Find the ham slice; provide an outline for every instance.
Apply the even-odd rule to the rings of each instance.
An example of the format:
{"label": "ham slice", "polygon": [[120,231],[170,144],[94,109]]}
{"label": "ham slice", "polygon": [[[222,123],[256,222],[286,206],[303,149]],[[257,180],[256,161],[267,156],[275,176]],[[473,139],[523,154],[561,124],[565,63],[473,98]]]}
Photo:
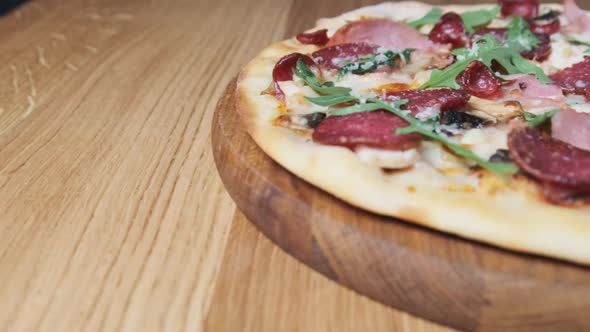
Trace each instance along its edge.
{"label": "ham slice", "polygon": [[570,23],[570,27],[576,32],[585,32],[590,31],[590,16],[588,16],[587,12],[582,9],[578,7],[574,0],[564,0],[564,13]]}
{"label": "ham slice", "polygon": [[590,151],[590,114],[577,112],[572,109],[566,109],[553,116],[552,120],[552,134],[553,138],[564,142],[584,150]]}
{"label": "ham slice", "polygon": [[431,51],[436,50],[439,46],[429,41],[429,39],[416,30],[404,24],[387,19],[365,19],[352,22],[338,29],[326,45],[327,47],[347,43],[366,43],[394,49],[413,48],[422,51]]}
{"label": "ham slice", "polygon": [[543,84],[534,75],[521,74],[508,76],[512,80],[510,84],[503,86],[503,91],[502,96],[496,101],[518,101],[525,111],[537,114],[554,109],[560,109],[566,105],[566,99],[560,87],[552,84]]}

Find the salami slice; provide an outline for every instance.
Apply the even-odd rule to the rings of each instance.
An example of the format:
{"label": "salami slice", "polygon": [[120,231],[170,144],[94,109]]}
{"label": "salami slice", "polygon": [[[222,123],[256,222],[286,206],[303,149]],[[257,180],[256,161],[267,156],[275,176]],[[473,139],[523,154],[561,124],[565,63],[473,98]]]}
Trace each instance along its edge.
{"label": "salami slice", "polygon": [[296,39],[300,42],[304,44],[323,45],[327,43],[329,39],[327,35],[327,29],[321,29],[316,31],[308,33],[301,33],[296,36]]}
{"label": "salami slice", "polygon": [[590,189],[590,151],[586,151],[575,147],[571,145],[554,139],[535,128],[520,128],[512,131],[508,137],[508,144],[511,156],[524,172],[536,179],[544,182],[548,182],[574,189]]}
{"label": "salami slice", "polygon": [[446,44],[451,44],[453,48],[465,47],[467,39],[465,32],[465,27],[461,16],[454,12],[449,12],[442,16],[439,22],[434,26],[429,35],[429,39],[435,43]]}
{"label": "salami slice", "polygon": [[370,147],[396,151],[409,149],[415,147],[420,141],[422,137],[418,134],[409,134],[399,135],[394,133],[395,129],[405,127],[409,124],[406,121],[389,112],[380,110],[369,112],[355,113],[343,116],[331,116],[322,121],[312,134],[313,141],[321,144],[330,145],[343,146],[353,150],[359,147]]}
{"label": "salami slice", "polygon": [[501,7],[501,16],[506,17],[513,15],[521,16],[527,18],[536,17],[539,10],[539,0],[498,0]]}
{"label": "salami slice", "polygon": [[537,34],[544,34],[551,35],[560,32],[561,28],[561,24],[559,20],[560,19],[554,19],[553,21],[543,24],[537,24],[537,23],[533,21],[529,21],[531,31]]}
{"label": "salami slice", "polygon": [[573,94],[586,95],[590,87],[590,56],[586,56],[582,61],[553,74],[550,77],[556,85],[561,87],[565,94]]}
{"label": "salami slice", "polygon": [[463,88],[466,91],[472,95],[480,98],[489,99],[495,99],[501,96],[502,92],[502,83],[481,61],[474,61],[457,77],[457,81]]}
{"label": "salami slice", "polygon": [[380,46],[372,45],[365,43],[346,43],[323,48],[313,53],[312,56],[315,61],[321,68],[328,69],[339,69],[348,61],[353,62],[358,60],[360,56],[375,53]]}
{"label": "salami slice", "polygon": [[291,53],[281,58],[275,65],[272,72],[273,82],[274,87],[276,96],[282,99],[284,98],[284,94],[280,87],[279,82],[293,80],[293,70],[296,66],[298,60],[301,59],[310,67],[316,67],[316,65],[312,59],[308,56],[300,53]]}
{"label": "salami slice", "polygon": [[462,90],[457,90],[446,88],[442,88],[438,89],[414,90],[407,90],[392,92],[385,92],[384,100],[393,101],[404,99],[408,99],[409,103],[405,107],[414,115],[427,110],[436,111],[448,111],[459,110],[465,106],[469,100],[470,94]]}

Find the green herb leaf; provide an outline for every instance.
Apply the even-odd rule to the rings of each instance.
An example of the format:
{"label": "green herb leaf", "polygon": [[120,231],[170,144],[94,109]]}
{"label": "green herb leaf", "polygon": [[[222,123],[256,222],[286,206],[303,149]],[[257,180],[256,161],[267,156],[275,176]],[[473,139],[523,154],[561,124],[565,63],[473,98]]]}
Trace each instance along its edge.
{"label": "green herb leaf", "polygon": [[474,29],[477,27],[485,25],[492,21],[497,16],[500,11],[500,6],[495,6],[488,10],[484,9],[475,11],[468,11],[461,14],[460,15],[464,24],[466,32],[469,34],[473,33]]}
{"label": "green herb leaf", "polygon": [[354,74],[363,74],[372,72],[382,65],[387,65],[391,67],[394,67],[400,58],[405,63],[409,63],[411,55],[411,53],[416,50],[407,48],[402,50],[386,50],[382,52],[378,52],[374,54],[370,54],[360,57],[359,61],[346,63],[343,67],[341,67],[338,73],[338,77],[341,77],[350,72]]}
{"label": "green herb leaf", "polygon": [[350,88],[342,87],[336,87],[333,82],[320,83],[318,79],[315,75],[302,59],[298,59],[296,66],[293,70],[294,75],[300,78],[309,86],[320,95],[339,95],[348,94],[351,90]]}
{"label": "green herb leaf", "polygon": [[512,46],[517,45],[522,49],[526,51],[530,51],[534,49],[540,45],[540,41],[531,30],[529,24],[520,16],[513,16],[511,21],[508,26],[507,39],[509,45]]}
{"label": "green herb leaf", "polygon": [[381,106],[374,103],[367,103],[365,104],[359,104],[347,107],[335,109],[330,112],[330,115],[335,116],[342,116],[351,114],[356,113],[364,112],[373,111],[381,109]]}
{"label": "green herb leaf", "polygon": [[460,88],[456,81],[457,76],[473,61],[481,61],[490,69],[493,61],[497,62],[505,69],[508,74],[533,74],[543,83],[551,83],[550,78],[545,74],[543,70],[525,59],[520,54],[520,47],[508,44],[502,44],[492,35],[487,34],[477,39],[471,48],[463,48],[454,50],[452,54],[456,56],[457,60],[455,63],[442,70],[434,70],[429,80],[420,87],[423,88],[448,87],[455,89]]}
{"label": "green herb leaf", "polygon": [[416,29],[418,29],[423,26],[429,24],[434,24],[438,22],[442,16],[443,14],[443,10],[437,7],[433,7],[426,15],[416,20],[408,22],[406,24]]}
{"label": "green herb leaf", "polygon": [[401,134],[414,133],[418,133],[422,135],[438,141],[450,149],[457,154],[467,159],[471,160],[483,168],[492,172],[506,180],[509,175],[515,174],[519,170],[516,166],[509,164],[491,162],[483,159],[471,151],[449,140],[446,136],[439,134],[432,130],[432,125],[429,123],[425,123],[417,119],[398,108],[394,107],[388,103],[371,97],[370,101],[382,107],[380,109],[387,110],[404,119],[410,124],[408,127],[396,129],[396,133]]}
{"label": "green herb leaf", "polygon": [[331,106],[337,104],[349,102],[358,100],[357,98],[350,95],[351,94],[345,93],[347,94],[341,94],[329,95],[317,97],[305,97],[306,99],[315,104],[321,106]]}
{"label": "green herb leaf", "polygon": [[574,45],[580,46],[590,46],[590,42],[582,41],[570,36],[566,37],[566,39],[569,43],[570,43]]}
{"label": "green herb leaf", "polygon": [[590,48],[586,48],[588,49],[584,50],[584,53],[590,53]]}
{"label": "green herb leaf", "polygon": [[536,115],[531,113],[525,112],[523,115],[528,124],[529,127],[535,127],[539,126],[544,123],[556,114],[559,110],[560,109],[556,109],[544,113],[539,115]]}

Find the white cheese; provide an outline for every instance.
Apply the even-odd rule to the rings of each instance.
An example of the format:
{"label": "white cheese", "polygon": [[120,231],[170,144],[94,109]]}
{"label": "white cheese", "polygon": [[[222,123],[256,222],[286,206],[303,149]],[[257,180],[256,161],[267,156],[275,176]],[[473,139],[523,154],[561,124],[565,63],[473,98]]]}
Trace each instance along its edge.
{"label": "white cheese", "polygon": [[567,102],[570,107],[578,112],[582,113],[586,113],[590,114],[590,103],[588,103],[584,96],[576,95],[568,95],[567,98]]}
{"label": "white cheese", "polygon": [[468,129],[460,140],[460,144],[468,146],[476,154],[482,158],[487,160],[499,149],[507,149],[507,130],[502,130],[502,128],[492,127],[488,127],[484,128]]}
{"label": "white cheese", "polygon": [[412,166],[418,159],[418,153],[416,149],[412,149],[401,151],[394,151],[379,149],[364,147],[356,149],[356,154],[361,161],[374,166],[386,169],[400,169]]}

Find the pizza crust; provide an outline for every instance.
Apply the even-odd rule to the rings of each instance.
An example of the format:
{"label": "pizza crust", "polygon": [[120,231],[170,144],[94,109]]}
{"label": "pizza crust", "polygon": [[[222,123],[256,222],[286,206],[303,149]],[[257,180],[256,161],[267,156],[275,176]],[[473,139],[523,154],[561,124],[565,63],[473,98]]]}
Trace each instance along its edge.
{"label": "pizza crust", "polygon": [[[536,188],[523,178],[517,178],[507,186],[492,176],[484,175],[472,184],[467,179],[464,185],[452,186],[445,179],[445,175],[430,168],[418,165],[412,169],[396,172],[384,172],[379,168],[362,162],[355,153],[343,147],[325,146],[313,143],[310,139],[285,128],[272,125],[272,120],[279,115],[279,101],[272,96],[260,93],[272,84],[271,72],[276,62],[283,56],[293,52],[310,53],[316,50],[316,46],[307,46],[290,39],[272,45],[264,50],[246,66],[239,76],[237,88],[237,109],[248,132],[265,153],[298,177],[355,206],[378,214],[398,218],[428,227],[467,238],[523,252],[544,255],[583,264],[590,264],[590,206],[572,208],[549,205],[536,192]],[[321,19],[316,28],[336,28],[348,21],[368,16],[389,17],[398,20],[416,18],[426,13],[431,6],[416,2],[397,2],[362,8],[331,19]],[[441,7],[447,10],[464,11],[486,6],[453,6]],[[560,5],[550,5],[559,10]]]}

